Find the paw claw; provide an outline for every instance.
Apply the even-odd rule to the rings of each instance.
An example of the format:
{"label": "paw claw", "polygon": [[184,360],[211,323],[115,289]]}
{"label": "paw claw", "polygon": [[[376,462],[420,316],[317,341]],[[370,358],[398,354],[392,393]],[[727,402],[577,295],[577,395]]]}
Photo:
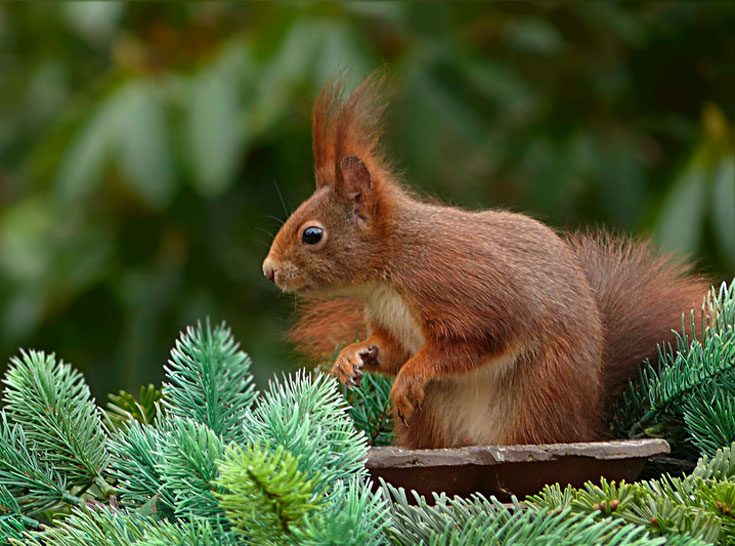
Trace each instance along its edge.
{"label": "paw claw", "polygon": [[353,388],[360,385],[363,374],[363,367],[367,365],[377,365],[377,359],[379,352],[378,348],[374,345],[365,346],[361,344],[352,344],[341,351],[332,369],[332,373],[337,376],[338,380],[348,388]]}
{"label": "paw claw", "polygon": [[404,425],[408,426],[409,417],[416,411],[420,411],[423,403],[426,380],[418,376],[401,372],[398,375],[391,391],[391,395],[397,415]]}
{"label": "paw claw", "polygon": [[366,350],[361,352],[360,355],[364,364],[367,365],[373,365],[377,363],[378,354],[379,354],[378,348],[374,345],[369,345]]}

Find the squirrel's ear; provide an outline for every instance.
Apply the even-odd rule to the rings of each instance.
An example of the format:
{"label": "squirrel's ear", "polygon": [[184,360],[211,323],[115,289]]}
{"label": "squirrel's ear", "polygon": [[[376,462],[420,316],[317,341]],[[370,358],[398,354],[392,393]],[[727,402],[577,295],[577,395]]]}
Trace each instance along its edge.
{"label": "squirrel's ear", "polygon": [[356,156],[350,155],[344,157],[340,163],[340,168],[342,176],[342,194],[353,202],[354,212],[357,219],[364,222],[369,219],[372,199],[373,180],[369,171],[365,164]]}
{"label": "squirrel's ear", "polygon": [[356,193],[360,194],[369,190],[372,184],[371,176],[366,166],[360,159],[353,155],[350,155],[343,158],[340,163],[341,168],[345,194],[351,196]]}

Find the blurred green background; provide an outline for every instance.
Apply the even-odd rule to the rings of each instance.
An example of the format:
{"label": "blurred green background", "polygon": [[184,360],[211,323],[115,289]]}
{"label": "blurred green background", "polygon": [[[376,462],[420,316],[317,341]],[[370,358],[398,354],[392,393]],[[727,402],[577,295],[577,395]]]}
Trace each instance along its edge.
{"label": "blurred green background", "polygon": [[157,380],[177,331],[199,318],[225,319],[254,361],[258,381],[299,364],[283,339],[294,300],[280,295],[262,276],[260,266],[280,219],[290,210],[311,193],[313,183],[309,125],[311,102],[325,80],[346,68],[356,80],[385,63],[391,68],[397,93],[387,121],[387,148],[410,184],[444,200],[469,207],[501,206],[528,212],[560,228],[602,224],[624,232],[652,234],[664,247],[695,256],[702,269],[720,281],[735,274],[735,166],[732,125],[735,115],[735,8],[728,2],[644,3],[353,3],[346,4],[104,3],[4,3],[0,4],[0,358],[3,363],[21,346],[52,350],[85,371],[96,394]]}

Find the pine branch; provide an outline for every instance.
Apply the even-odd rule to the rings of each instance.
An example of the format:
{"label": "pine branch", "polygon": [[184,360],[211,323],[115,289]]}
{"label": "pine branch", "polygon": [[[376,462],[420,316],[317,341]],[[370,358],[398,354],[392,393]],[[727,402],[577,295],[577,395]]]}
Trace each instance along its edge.
{"label": "pine branch", "polygon": [[10,491],[4,486],[0,484],[0,544],[5,544],[10,538],[21,539],[26,528],[31,529],[39,529],[41,525],[39,521],[23,515],[20,506],[15,498]]}
{"label": "pine branch", "polygon": [[174,497],[174,505],[170,506],[179,518],[197,517],[207,520],[214,526],[226,526],[223,511],[214,495],[212,482],[218,477],[217,461],[224,455],[224,447],[219,437],[207,427],[191,420],[175,418],[167,419],[164,441],[156,454],[159,458],[157,469],[161,477],[163,485],[161,497],[164,502],[169,502],[170,498]]}
{"label": "pine branch", "polygon": [[602,481],[599,486],[588,482],[580,490],[569,486],[562,490],[558,485],[547,486],[538,494],[527,498],[526,503],[537,509],[541,509],[553,514],[559,514],[566,510],[602,517],[617,519],[643,527],[653,536],[665,536],[667,541],[683,536],[709,543],[715,541],[719,544],[729,544],[729,537],[735,537],[735,522],[732,512],[735,507],[735,484],[706,479],[693,475],[685,478],[673,478],[666,475],[660,479],[631,484]]}
{"label": "pine branch", "polygon": [[[134,420],[130,420],[109,439],[108,448],[111,456],[109,468],[110,475],[117,480],[116,489],[125,505],[134,508],[140,508],[162,498],[162,505],[170,507],[176,506],[170,490],[161,487],[162,477],[159,469],[160,457],[164,440],[161,432],[157,429]],[[155,513],[159,503],[156,502],[151,511]]]}
{"label": "pine branch", "polygon": [[[474,546],[480,544],[529,544],[554,546],[603,545],[610,546],[662,546],[669,543],[661,538],[650,537],[644,528],[614,520],[598,520],[589,515],[575,514],[566,512],[556,515],[551,515],[534,511],[524,511],[513,514],[506,525],[500,528],[492,523],[483,525],[478,520],[465,522],[465,526],[458,528],[448,525],[439,535],[431,536],[427,543],[431,546]],[[684,544],[691,545],[695,544],[702,545],[706,543],[689,539]]]}
{"label": "pine branch", "polygon": [[391,445],[393,440],[393,421],[390,394],[393,379],[377,374],[365,373],[359,386],[353,389],[342,388],[343,394],[350,405],[350,414],[357,429],[365,432],[370,446],[382,446]]}
{"label": "pine branch", "polygon": [[71,485],[85,487],[95,482],[103,491],[110,489],[102,478],[109,459],[105,444],[107,431],[101,420],[100,410],[96,407],[82,375],[63,362],[57,362],[54,355],[47,355],[42,352],[30,351],[12,359],[4,381],[7,385],[4,396],[7,411],[14,421],[22,424],[32,450],[37,452],[59,472],[65,476]]}
{"label": "pine branch", "polygon": [[223,324],[212,330],[208,320],[205,325],[198,324],[196,328],[189,327],[176,342],[168,364],[165,368],[167,379],[163,385],[163,405],[170,415],[186,419],[192,419],[208,427],[226,442],[233,441],[243,443],[245,439],[242,426],[243,416],[254,400],[254,388],[249,370],[251,363],[250,358],[239,349],[229,329]]}
{"label": "pine branch", "polygon": [[687,537],[708,543],[716,542],[720,535],[721,525],[715,516],[707,512],[691,506],[682,505],[673,501],[667,496],[658,497],[650,495],[644,497],[626,513],[624,519],[647,527],[653,534],[668,537],[674,536]]}
{"label": "pine branch", "polygon": [[215,482],[218,489],[217,496],[229,519],[235,528],[242,533],[254,544],[283,544],[291,540],[293,529],[301,524],[306,514],[320,507],[320,496],[316,488],[317,478],[308,476],[298,469],[299,459],[281,446],[273,449],[267,445],[253,444],[244,449],[234,444],[227,448],[224,458],[219,464],[220,476]]}
{"label": "pine branch", "polygon": [[735,442],[729,446],[718,449],[712,456],[704,455],[698,462],[692,474],[694,476],[706,479],[735,481]]}
{"label": "pine branch", "polygon": [[724,482],[708,481],[706,482],[697,482],[696,490],[696,497],[701,506],[716,516],[722,527],[720,535],[721,543],[727,543],[731,544],[735,543],[735,483],[731,482]]}
{"label": "pine branch", "polygon": [[42,546],[128,546],[143,538],[145,528],[152,523],[145,518],[124,513],[108,507],[102,508],[79,507],[74,509],[69,516],[55,523],[55,526],[38,533],[33,533],[27,544]]}
{"label": "pine branch", "polygon": [[735,398],[732,391],[726,391],[716,386],[707,390],[714,391],[710,396],[703,395],[689,398],[685,403],[684,412],[684,419],[691,441],[702,454],[712,455],[723,446],[729,446],[735,439]]}
{"label": "pine branch", "polygon": [[269,383],[268,389],[261,397],[257,406],[246,417],[246,430],[252,441],[270,445],[274,447],[280,446],[298,456],[299,470],[310,476],[319,476],[318,489],[324,492],[339,479],[346,479],[351,476],[366,476],[365,462],[367,455],[367,441],[364,432],[356,430],[348,412],[349,408],[340,393],[336,381],[332,377],[322,374],[311,375],[302,370],[294,375]]}
{"label": "pine branch", "polygon": [[234,546],[239,543],[238,538],[232,533],[220,527],[213,527],[208,520],[194,520],[175,523],[164,521],[160,522],[155,525],[150,525],[145,529],[144,538],[135,543],[134,546]]}
{"label": "pine branch", "polygon": [[17,514],[11,513],[4,513],[0,512],[0,545],[10,544],[13,539],[21,542],[25,528],[21,519]]}
{"label": "pine branch", "polygon": [[39,460],[36,454],[29,447],[27,439],[21,427],[9,423],[5,412],[0,410],[0,484],[10,492],[23,513],[31,515],[36,514],[65,503],[79,505],[82,501],[68,492],[66,481],[53,469]]}
{"label": "pine branch", "polygon": [[[665,539],[651,537],[643,527],[611,519],[598,519],[593,514],[575,513],[568,507],[552,511],[545,507],[525,506],[515,501],[511,510],[493,498],[487,499],[477,494],[468,499],[456,498],[450,499],[443,495],[434,494],[432,505],[423,497],[414,493],[410,503],[404,491],[383,483],[384,492],[392,499],[391,510],[393,523],[387,533],[391,543],[397,546],[412,546],[416,544],[470,546],[478,544],[518,544],[551,545],[607,544],[624,545],[662,545],[666,543]],[[704,544],[692,540],[691,544]]]}
{"label": "pine branch", "polygon": [[106,418],[113,428],[120,428],[128,421],[132,419],[147,425],[153,424],[159,412],[159,402],[162,396],[161,390],[156,388],[151,384],[140,387],[137,398],[132,394],[126,391],[121,390],[116,394],[110,394],[107,405]]}
{"label": "pine branch", "polygon": [[[697,389],[717,384],[723,389],[732,391],[735,386],[735,331],[726,331],[722,332],[710,332],[703,341],[692,340],[688,348],[679,348],[675,351],[671,348],[661,350],[659,358],[660,370],[649,368],[647,372],[650,388],[648,394],[650,409],[642,418],[643,422],[653,421],[660,415],[665,415],[672,412],[678,414],[680,408],[687,396],[696,395]],[[678,339],[686,339],[682,334]],[[678,342],[678,346],[684,342]]]}
{"label": "pine branch", "polygon": [[387,503],[381,491],[374,493],[370,483],[357,478],[352,478],[347,483],[339,482],[326,500],[326,506],[320,510],[315,510],[307,513],[302,524],[293,529],[294,542],[300,546],[377,546],[385,544],[384,530],[389,524]]}
{"label": "pine branch", "polygon": [[640,500],[641,495],[636,486],[625,482],[611,482],[602,478],[599,484],[588,482],[578,489],[568,486],[562,490],[558,484],[546,485],[539,494],[530,496],[527,500],[529,504],[553,512],[559,512],[570,507],[578,512],[608,515],[619,514]]}

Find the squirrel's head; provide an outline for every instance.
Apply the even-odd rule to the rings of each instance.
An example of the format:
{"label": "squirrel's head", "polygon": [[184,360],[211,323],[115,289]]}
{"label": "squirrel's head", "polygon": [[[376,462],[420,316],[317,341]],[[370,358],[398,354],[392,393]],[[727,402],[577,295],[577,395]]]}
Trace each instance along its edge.
{"label": "squirrel's head", "polygon": [[263,265],[264,275],[286,292],[321,294],[340,291],[359,285],[379,276],[385,264],[385,239],[390,217],[392,200],[387,196],[396,190],[393,178],[376,149],[380,134],[380,119],[384,107],[378,91],[383,77],[374,75],[360,85],[349,97],[345,97],[340,84],[334,83],[322,91],[315,104],[312,121],[316,190],[287,220],[277,234]]}

